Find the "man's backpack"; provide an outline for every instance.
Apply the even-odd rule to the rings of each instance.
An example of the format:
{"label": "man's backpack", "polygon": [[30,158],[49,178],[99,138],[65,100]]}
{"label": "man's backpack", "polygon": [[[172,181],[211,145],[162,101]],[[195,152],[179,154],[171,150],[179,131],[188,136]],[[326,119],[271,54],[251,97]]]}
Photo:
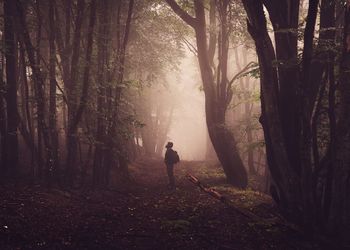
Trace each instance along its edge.
{"label": "man's backpack", "polygon": [[174,154],[173,161],[175,164],[179,162],[180,160],[179,156],[176,150],[175,152],[174,150]]}

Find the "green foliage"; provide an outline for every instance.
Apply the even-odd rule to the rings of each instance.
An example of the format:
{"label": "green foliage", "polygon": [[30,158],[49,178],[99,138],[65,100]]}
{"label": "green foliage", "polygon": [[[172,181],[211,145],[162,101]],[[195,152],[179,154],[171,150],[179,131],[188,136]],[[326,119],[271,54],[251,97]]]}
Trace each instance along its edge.
{"label": "green foliage", "polygon": [[231,44],[234,46],[244,45],[246,49],[247,48],[254,48],[253,39],[252,41],[251,37],[247,31],[246,27],[246,23],[247,17],[241,1],[231,1],[229,7],[229,16],[230,28]]}
{"label": "green foliage", "polygon": [[178,64],[180,59],[183,55],[183,47],[182,43],[183,37],[189,33],[189,28],[180,21],[164,2],[160,1],[138,1],[136,7],[138,11],[133,26],[130,36],[130,42],[128,52],[130,56],[127,58],[129,67],[129,75],[145,84],[153,84],[157,79],[164,78],[167,69],[176,70]]}
{"label": "green foliage", "polygon": [[261,78],[260,77],[260,72],[259,65],[258,63],[254,63],[250,69],[250,70],[241,75],[240,78],[245,77],[251,77],[257,79]]}

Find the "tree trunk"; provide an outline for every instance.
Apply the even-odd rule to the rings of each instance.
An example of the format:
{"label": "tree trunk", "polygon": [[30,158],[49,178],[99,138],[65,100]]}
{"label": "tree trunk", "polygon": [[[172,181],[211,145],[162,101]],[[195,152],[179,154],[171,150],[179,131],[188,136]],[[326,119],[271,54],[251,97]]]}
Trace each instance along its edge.
{"label": "tree trunk", "polygon": [[[52,144],[52,160],[48,167],[48,176],[51,180],[52,175],[55,175],[56,179],[59,176],[58,147],[59,146],[57,128],[56,124],[57,120],[56,115],[56,105],[57,107],[56,100],[56,58],[55,35],[55,29],[54,8],[53,3],[51,0],[49,3],[49,42],[50,52],[49,75],[50,80],[49,113],[49,125],[50,133]],[[49,184],[51,181],[49,179]]]}
{"label": "tree trunk", "polygon": [[20,46],[21,50],[20,51],[20,56],[22,63],[21,67],[22,71],[23,83],[23,88],[24,88],[22,100],[24,108],[24,112],[26,119],[26,126],[28,129],[28,145],[30,149],[32,154],[31,157],[31,168],[32,176],[34,179],[35,175],[35,164],[38,164],[39,161],[38,156],[37,148],[35,144],[34,136],[34,132],[32,119],[32,115],[30,101],[30,92],[27,75],[27,67],[25,57],[25,51],[21,42]]}
{"label": "tree trunk", "polygon": [[[38,175],[40,179],[43,178],[44,162],[45,154],[43,154],[45,146],[45,144],[43,148],[43,142],[42,137],[43,131],[44,129],[43,124],[39,119],[35,119],[37,120],[37,134],[36,134],[38,149],[37,153],[38,163],[38,170],[37,168]],[[37,49],[35,54],[33,53],[34,58],[32,60],[36,61],[36,65],[41,65],[41,52],[42,30],[42,18],[40,10],[41,5],[41,1],[36,1],[36,8],[37,20],[36,43],[36,47]],[[36,101],[36,105],[34,105],[38,112],[39,106],[43,106],[40,103],[40,97],[41,95],[38,87],[38,83],[34,81],[34,95],[33,95]],[[23,43],[26,48],[28,46],[23,42],[21,43]]]}
{"label": "tree trunk", "polygon": [[10,0],[6,0],[4,3],[4,34],[6,53],[5,51],[6,63],[6,90],[7,88],[6,97],[7,125],[6,142],[6,150],[7,150],[5,175],[7,175],[12,178],[16,177],[18,173],[18,142],[17,129],[18,125],[17,96],[17,76],[16,72],[17,68],[16,57],[16,41],[14,32],[15,30],[15,8],[14,1]]}
{"label": "tree trunk", "polygon": [[[268,164],[274,185],[271,189],[273,197],[281,209],[284,215],[295,222],[301,224],[308,232],[319,231],[335,234],[346,239],[350,222],[350,199],[348,191],[350,187],[350,117],[350,87],[349,83],[350,75],[350,38],[349,34],[350,20],[349,1],[345,6],[345,19],[343,39],[343,48],[339,70],[334,63],[335,23],[335,2],[328,0],[323,0],[319,8],[317,0],[310,0],[304,35],[303,54],[296,83],[300,85],[295,96],[293,89],[289,89],[289,94],[282,88],[289,88],[289,80],[284,78],[290,74],[285,72],[291,70],[283,67],[277,70],[275,65],[276,59],[281,58],[293,61],[295,57],[295,52],[298,48],[294,38],[287,39],[288,34],[276,34],[281,24],[294,22],[287,19],[294,15],[298,7],[284,6],[284,1],[242,0],[248,16],[248,30],[254,40],[259,60],[261,79],[262,124],[264,131]],[[267,29],[263,6],[267,8],[271,21],[275,27],[276,47],[276,55],[270,38]],[[329,126],[327,133],[330,139],[327,146],[318,144],[320,130],[317,125],[322,122],[326,122]],[[318,10],[320,9],[320,32],[317,47],[317,53],[314,53],[314,36]],[[327,105],[328,117],[326,121],[319,119],[320,105]],[[288,112],[290,103],[296,104],[296,116],[293,110]],[[335,85],[335,73],[340,71],[339,82]],[[286,38],[292,48],[282,49],[286,44]],[[323,97],[328,90],[328,99]],[[290,36],[296,36],[289,30]],[[296,139],[291,138],[289,134],[294,135]],[[285,54],[288,49],[291,53]],[[289,95],[288,105],[286,99]]]}
{"label": "tree trunk", "polygon": [[[36,95],[37,108],[38,134],[38,151],[41,155],[41,139],[44,141],[44,148],[46,149],[47,159],[47,165],[50,160],[52,156],[52,150],[49,130],[46,121],[45,95],[44,88],[45,85],[44,80],[42,73],[40,69],[40,60],[35,60],[34,48],[31,41],[28,30],[25,20],[25,15],[20,1],[16,0],[16,15],[20,28],[20,36],[22,41],[25,46],[30,66],[32,70]],[[42,159],[40,154],[37,159]]]}
{"label": "tree trunk", "polygon": [[[240,188],[245,188],[248,182],[246,171],[238,151],[234,137],[225,124],[226,109],[231,100],[228,93],[229,87],[227,76],[228,40],[229,36],[227,22],[229,1],[220,1],[216,4],[211,4],[212,7],[216,7],[220,9],[221,17],[219,40],[218,44],[219,48],[218,52],[219,64],[217,75],[217,82],[215,82],[213,71],[211,67],[213,59],[213,48],[212,44],[207,45],[207,28],[205,20],[205,11],[203,1],[197,0],[194,1],[195,13],[195,19],[186,12],[173,0],[167,0],[167,2],[174,11],[177,14],[189,25],[193,27],[195,31],[197,48],[198,59],[205,96],[205,105],[206,121],[209,135],[216,153],[225,173],[228,182]],[[212,38],[215,32],[210,32]],[[211,11],[211,19],[213,21],[213,15]],[[210,41],[214,41],[215,39],[210,39]]]}
{"label": "tree trunk", "polygon": [[248,26],[248,30],[255,42],[261,74],[261,102],[262,114],[260,120],[263,127],[266,147],[267,157],[271,175],[278,190],[278,197],[276,201],[280,206],[287,216],[298,218],[298,212],[300,212],[298,198],[301,197],[299,182],[294,168],[291,164],[287,153],[285,139],[283,133],[282,124],[279,111],[278,86],[278,78],[276,69],[273,64],[276,58],[273,46],[267,30],[265,17],[261,1],[249,0],[243,1],[249,19]]}
{"label": "tree trunk", "polygon": [[6,135],[6,127],[7,121],[6,116],[5,95],[4,97],[5,88],[5,84],[3,80],[4,69],[4,55],[2,52],[1,56],[0,73],[0,151],[0,168],[1,174],[2,176],[5,172],[7,164],[7,153],[6,144],[7,146],[6,140],[7,136]]}
{"label": "tree trunk", "polygon": [[[77,152],[77,133],[78,125],[80,122],[87,102],[88,94],[90,83],[90,67],[92,55],[93,36],[93,32],[96,18],[96,0],[92,0],[90,7],[90,11],[89,24],[87,34],[87,46],[84,64],[84,69],[82,87],[82,91],[79,104],[76,110],[73,108],[72,112],[75,112],[71,119],[70,124],[68,130],[68,145],[67,166],[73,171],[68,173],[68,179],[71,183],[75,174],[76,168],[75,163],[76,165],[75,155],[72,154]],[[76,89],[72,94],[77,94]],[[73,77],[73,79],[77,80],[77,77]],[[80,38],[76,37],[79,42]],[[75,104],[71,103],[74,108]],[[72,66],[74,63],[72,59]],[[73,73],[72,71],[71,77]],[[71,97],[74,99],[75,97]]]}
{"label": "tree trunk", "polygon": [[[107,82],[111,85],[112,80],[115,78],[117,82],[115,89],[111,91],[108,97],[108,110],[109,126],[107,126],[106,144],[107,148],[106,156],[105,169],[107,171],[105,176],[109,177],[109,170],[118,163],[119,165],[118,174],[126,178],[121,180],[128,180],[129,175],[128,170],[126,151],[123,144],[125,143],[124,139],[118,134],[117,128],[119,120],[119,106],[123,88],[122,87],[124,78],[125,62],[126,49],[128,43],[133,11],[134,5],[134,0],[129,0],[127,17],[125,23],[125,27],[122,37],[119,31],[117,33],[117,52],[113,67],[111,72],[108,76]],[[117,22],[119,29],[121,26],[120,20],[121,16],[120,10],[122,2],[119,3]],[[115,157],[117,154],[117,160]]]}
{"label": "tree trunk", "polygon": [[98,64],[97,73],[97,105],[96,109],[97,115],[97,127],[95,137],[96,139],[93,166],[93,184],[95,187],[99,186],[103,186],[102,176],[103,172],[105,155],[103,154],[105,145],[104,145],[106,125],[105,122],[105,111],[106,105],[105,101],[106,91],[105,80],[107,55],[108,41],[108,35],[110,27],[109,14],[110,16],[109,7],[107,0],[103,0],[100,6],[98,18],[99,24],[97,43],[97,60]]}
{"label": "tree trunk", "polygon": [[78,70],[80,53],[81,33],[81,29],[83,21],[83,17],[85,6],[85,0],[78,0],[77,7],[77,14],[75,22],[75,26],[72,49],[72,53],[70,73],[69,78],[65,84],[68,102],[68,128],[66,141],[67,143],[67,154],[66,161],[65,178],[68,184],[72,184],[74,177],[77,173],[77,169],[78,169],[76,160],[78,143],[77,145],[77,135],[75,132],[75,116],[77,108],[78,96],[77,88],[78,84]]}
{"label": "tree trunk", "polygon": [[332,186],[332,197],[330,209],[329,225],[331,230],[334,230],[334,234],[339,234],[346,238],[349,232],[343,228],[348,228],[350,224],[350,201],[349,203],[350,196],[349,192],[350,186],[350,87],[349,83],[350,79],[350,4],[349,1],[345,7],[343,42],[343,48],[340,66],[339,93],[340,94],[339,115],[337,126],[336,143],[335,161],[333,165],[334,176]]}

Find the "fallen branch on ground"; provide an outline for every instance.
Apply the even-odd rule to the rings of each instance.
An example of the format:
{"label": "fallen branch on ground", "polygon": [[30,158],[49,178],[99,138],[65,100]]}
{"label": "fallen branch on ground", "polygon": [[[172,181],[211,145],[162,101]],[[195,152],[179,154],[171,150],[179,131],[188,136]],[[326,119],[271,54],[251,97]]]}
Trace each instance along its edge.
{"label": "fallen branch on ground", "polygon": [[229,207],[233,209],[237,212],[248,218],[258,221],[260,221],[264,220],[264,219],[247,210],[237,207],[236,205],[224,196],[219,193],[215,190],[214,189],[205,187],[196,177],[188,173],[187,176],[188,180],[197,186],[204,192],[210,195],[216,199],[220,201]]}
{"label": "fallen branch on ground", "polygon": [[[216,199],[222,202],[230,208],[244,216],[256,222],[262,223],[266,223],[266,225],[284,226],[290,230],[294,231],[301,234],[306,233],[296,225],[288,222],[281,216],[277,214],[276,218],[268,219],[262,218],[247,210],[236,206],[235,204],[224,196],[213,189],[205,187],[196,177],[188,173],[187,172],[186,178],[187,176],[188,180],[200,188],[204,192],[210,195]],[[314,235],[315,239],[324,244],[327,244],[327,246],[332,246],[331,242],[327,239],[321,235]]]}

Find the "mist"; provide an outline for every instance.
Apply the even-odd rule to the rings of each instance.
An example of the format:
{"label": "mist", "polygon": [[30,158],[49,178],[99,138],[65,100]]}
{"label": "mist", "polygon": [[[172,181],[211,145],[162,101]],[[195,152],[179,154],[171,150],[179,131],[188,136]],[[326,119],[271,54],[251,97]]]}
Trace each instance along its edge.
{"label": "mist", "polygon": [[173,97],[176,104],[171,125],[167,137],[168,141],[172,141],[174,143],[174,147],[178,152],[182,160],[204,160],[207,148],[207,129],[205,119],[204,93],[201,89],[201,81],[197,64],[197,59],[189,50],[185,49],[184,57],[182,58],[177,71],[168,73],[167,76],[170,92],[175,90],[179,94],[171,96]]}
{"label": "mist", "polygon": [[350,1],[212,0],[119,0],[0,0],[0,129],[0,249],[326,249],[350,249],[350,156],[350,35]]}

